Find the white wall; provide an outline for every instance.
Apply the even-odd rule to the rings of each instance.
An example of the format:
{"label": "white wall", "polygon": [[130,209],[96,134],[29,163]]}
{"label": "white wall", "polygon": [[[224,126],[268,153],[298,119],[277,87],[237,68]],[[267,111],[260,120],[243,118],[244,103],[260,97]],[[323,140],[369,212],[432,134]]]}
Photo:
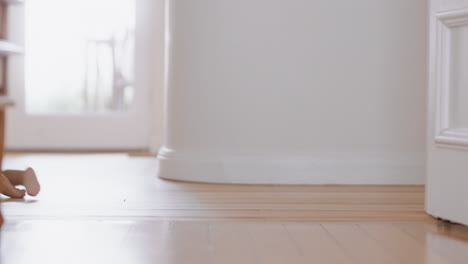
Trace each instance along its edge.
{"label": "white wall", "polygon": [[160,164],[159,176],[173,179],[215,182],[309,184],[337,183],[364,184],[418,184],[424,182],[424,167],[426,79],[426,0],[358,0],[354,1],[308,0],[169,0],[169,62],[166,92],[166,136],[159,154]]}

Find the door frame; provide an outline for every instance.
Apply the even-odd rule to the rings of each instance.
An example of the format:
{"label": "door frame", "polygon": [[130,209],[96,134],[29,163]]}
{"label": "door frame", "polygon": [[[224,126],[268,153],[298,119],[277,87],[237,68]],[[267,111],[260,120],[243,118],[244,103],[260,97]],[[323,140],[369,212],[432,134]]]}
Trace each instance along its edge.
{"label": "door frame", "polygon": [[[6,148],[10,150],[134,150],[157,150],[162,141],[163,96],[164,76],[164,0],[136,0],[136,13],[137,11],[135,52],[135,86],[140,87],[136,90],[133,104],[127,112],[106,114],[79,114],[73,115],[27,114],[25,110],[24,89],[24,59],[20,56],[12,58],[9,74],[10,95],[16,100],[16,106],[8,112],[6,140]],[[16,25],[15,30],[9,29],[10,39],[19,44],[24,43],[23,31],[17,28],[24,28],[24,8],[18,7],[12,8],[9,18],[11,21],[10,25]]]}

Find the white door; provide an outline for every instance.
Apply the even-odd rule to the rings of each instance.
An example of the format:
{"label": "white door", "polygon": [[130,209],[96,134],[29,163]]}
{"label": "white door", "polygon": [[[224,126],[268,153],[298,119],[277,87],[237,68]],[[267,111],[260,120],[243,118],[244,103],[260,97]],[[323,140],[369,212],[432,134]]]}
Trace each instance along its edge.
{"label": "white door", "polygon": [[468,0],[431,0],[430,17],[430,28],[431,29],[429,63],[429,119],[427,175],[426,207],[429,214],[447,220],[468,225]]}
{"label": "white door", "polygon": [[149,23],[152,12],[152,0],[30,0],[21,5],[12,7],[9,15],[10,23],[9,34],[11,39],[24,46],[25,55],[12,59],[9,74],[10,93],[16,102],[16,106],[8,111],[7,136],[7,149],[149,149],[151,133],[152,89],[154,85],[152,78],[155,58],[151,56],[154,43],[154,26]]}

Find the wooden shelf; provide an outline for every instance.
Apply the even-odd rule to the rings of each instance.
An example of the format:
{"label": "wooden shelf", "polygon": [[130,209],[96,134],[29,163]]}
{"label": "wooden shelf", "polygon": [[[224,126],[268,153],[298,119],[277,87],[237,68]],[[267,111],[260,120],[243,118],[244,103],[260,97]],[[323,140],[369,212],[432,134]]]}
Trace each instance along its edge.
{"label": "wooden shelf", "polygon": [[[7,24],[8,20],[7,18],[9,6],[12,5],[19,5],[24,3],[24,0],[0,0],[0,69],[0,172],[2,172],[5,140],[5,109],[6,107],[14,105],[14,102],[7,96],[8,90],[6,79],[7,79],[8,65],[8,60],[6,57],[10,55],[19,54],[23,53],[23,48],[7,40],[6,37],[8,36],[7,32],[8,26]],[[3,222],[2,214],[0,209],[0,227]]]}
{"label": "wooden shelf", "polygon": [[19,54],[23,53],[23,51],[22,47],[19,46],[10,42],[4,40],[0,40],[0,55],[6,55]]}
{"label": "wooden shelf", "polygon": [[6,108],[6,107],[13,106],[14,104],[13,99],[12,101],[9,97],[5,96],[0,96],[0,110],[2,110]]}
{"label": "wooden shelf", "polygon": [[23,4],[24,2],[24,0],[0,0],[0,2],[8,4]]}

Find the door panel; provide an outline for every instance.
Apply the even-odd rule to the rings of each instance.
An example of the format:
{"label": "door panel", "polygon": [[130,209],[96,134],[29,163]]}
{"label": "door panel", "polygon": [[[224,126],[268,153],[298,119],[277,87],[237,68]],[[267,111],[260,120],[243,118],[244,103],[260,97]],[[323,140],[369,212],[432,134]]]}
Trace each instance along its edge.
{"label": "door panel", "polygon": [[429,214],[448,220],[468,225],[468,104],[468,41],[468,0],[431,0],[430,17],[429,91],[429,117],[427,173],[426,196],[426,207]]}

